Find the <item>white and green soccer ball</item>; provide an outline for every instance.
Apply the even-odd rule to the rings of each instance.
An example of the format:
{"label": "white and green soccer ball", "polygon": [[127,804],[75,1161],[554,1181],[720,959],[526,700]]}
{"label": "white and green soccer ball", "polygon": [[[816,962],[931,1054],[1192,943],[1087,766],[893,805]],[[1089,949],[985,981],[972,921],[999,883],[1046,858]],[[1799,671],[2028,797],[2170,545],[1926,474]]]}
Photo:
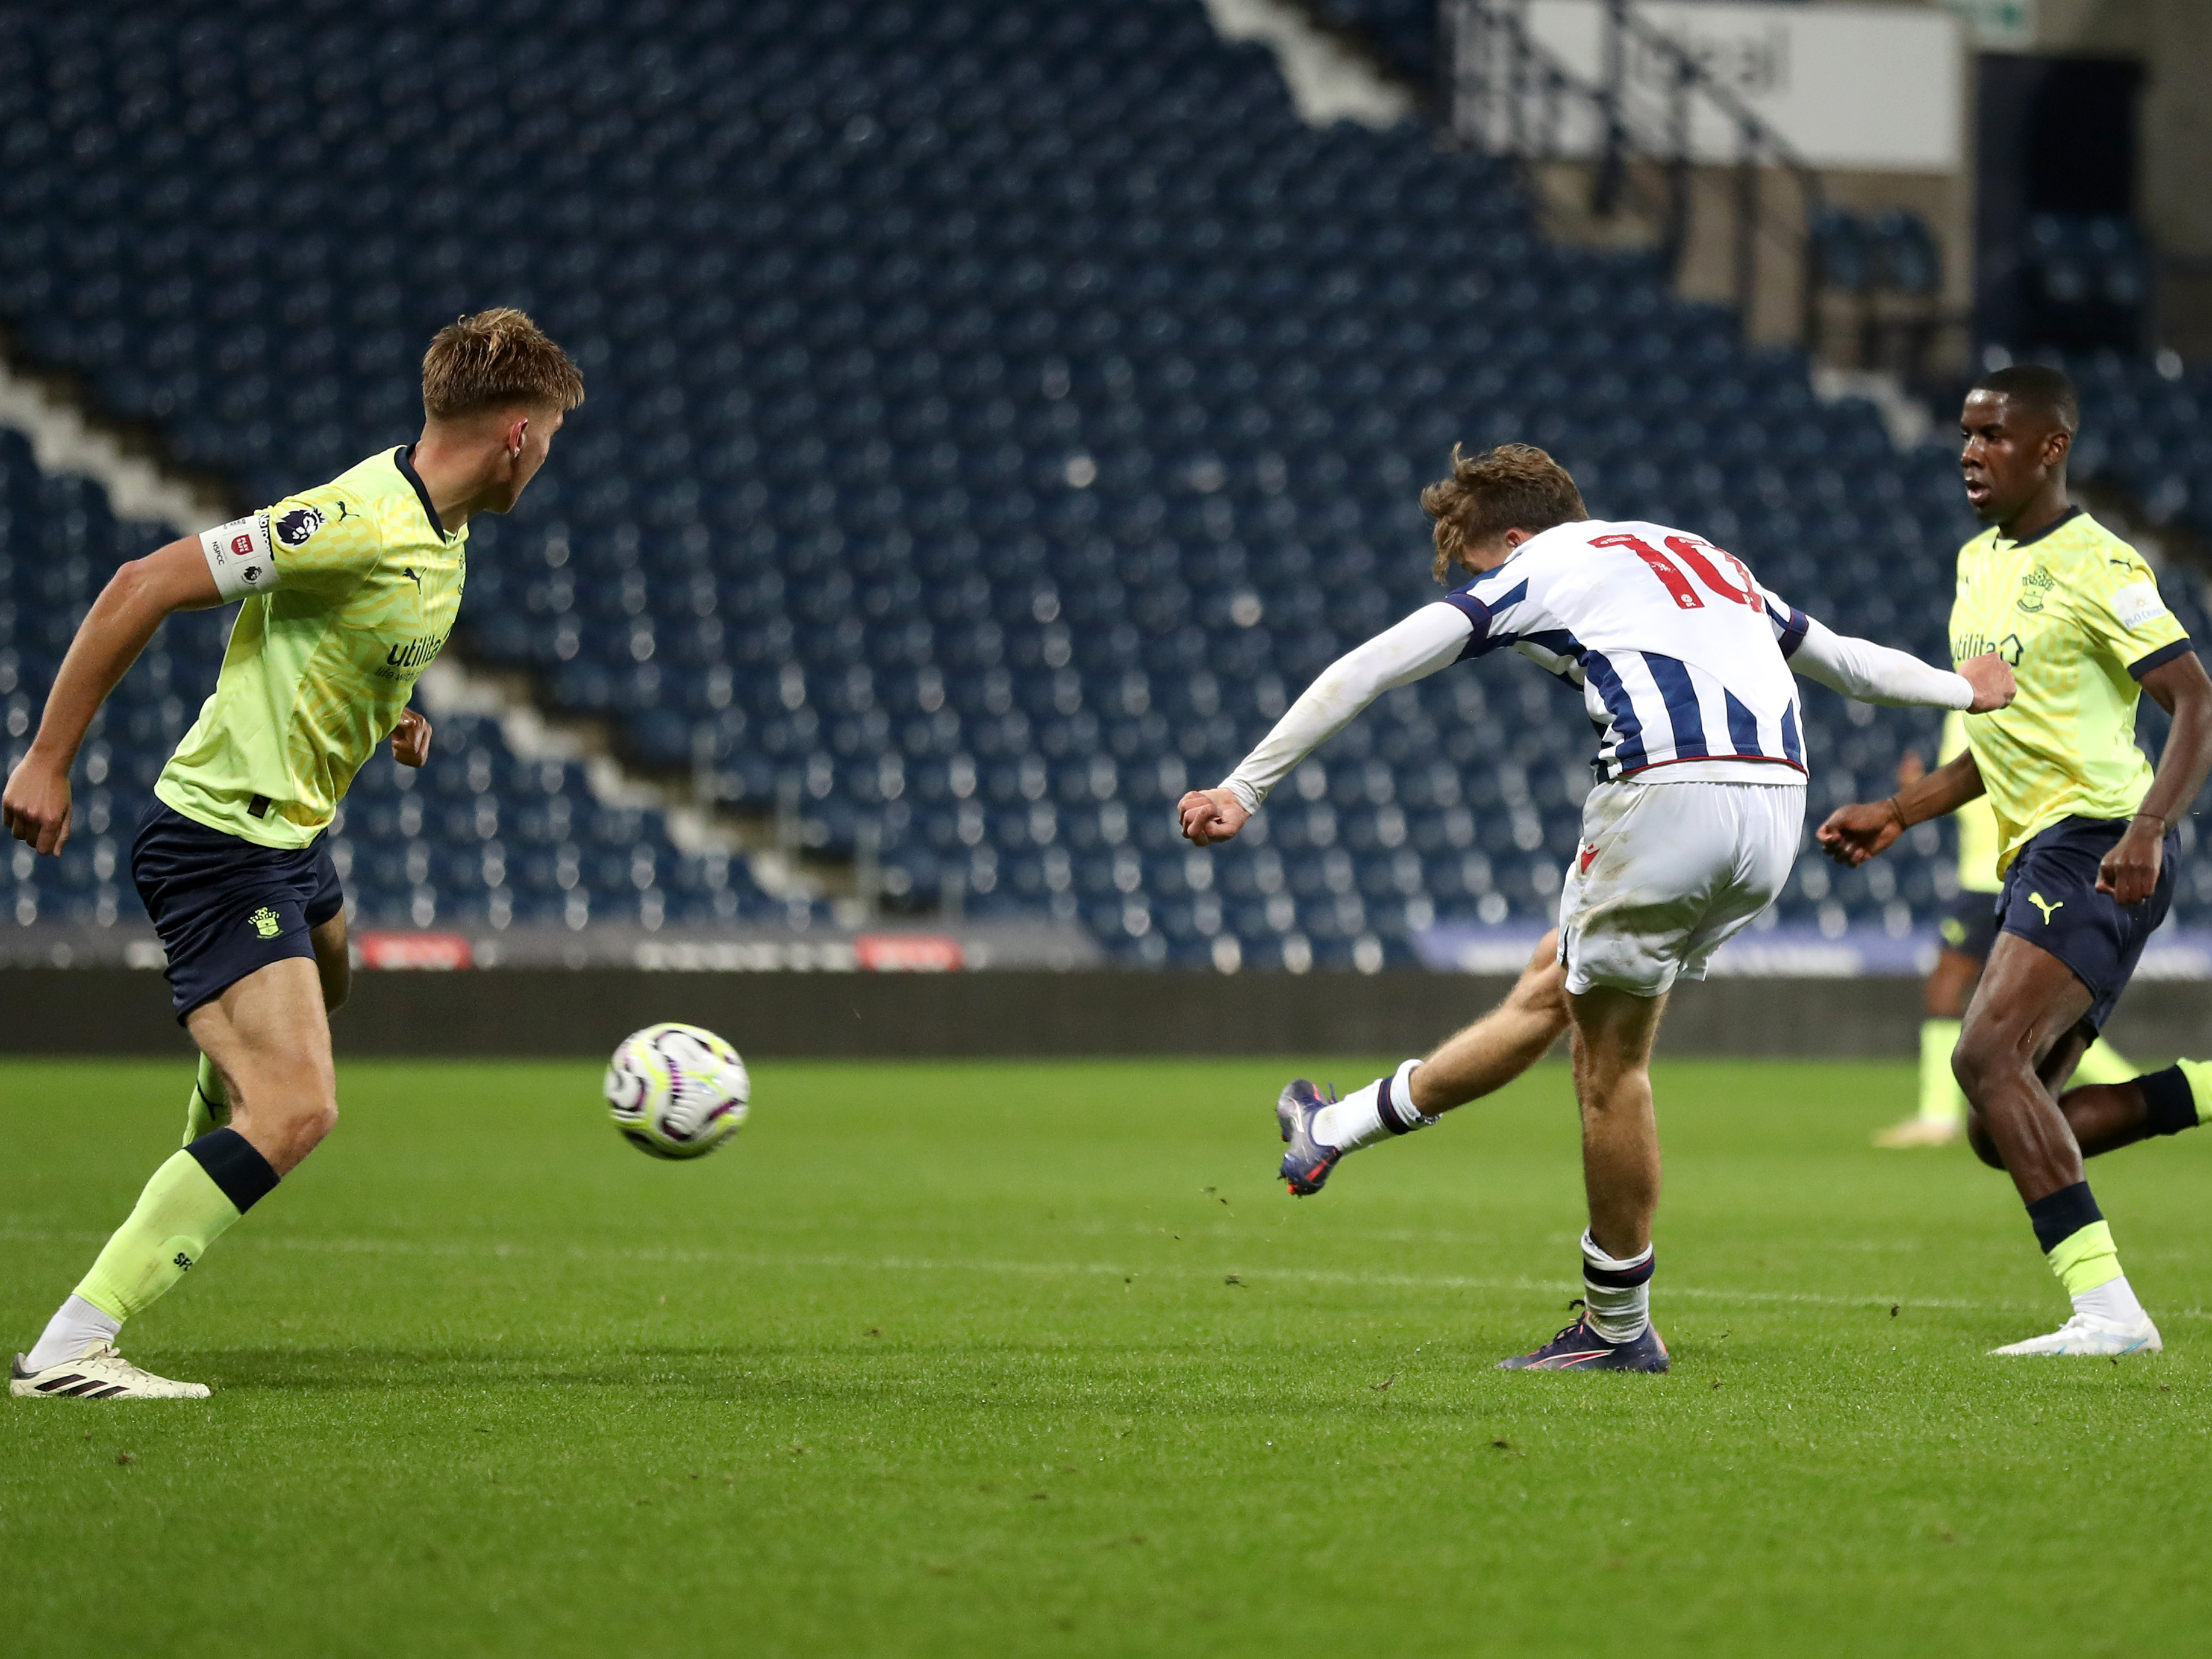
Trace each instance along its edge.
{"label": "white and green soccer ball", "polygon": [[613,1054],[605,1079],[605,1093],[615,1126],[634,1146],[653,1156],[671,1160],[703,1157],[733,1137],[747,1120],[750,1090],[748,1070],[734,1048],[717,1035],[696,1025],[665,1021],[643,1029],[626,1039]]}

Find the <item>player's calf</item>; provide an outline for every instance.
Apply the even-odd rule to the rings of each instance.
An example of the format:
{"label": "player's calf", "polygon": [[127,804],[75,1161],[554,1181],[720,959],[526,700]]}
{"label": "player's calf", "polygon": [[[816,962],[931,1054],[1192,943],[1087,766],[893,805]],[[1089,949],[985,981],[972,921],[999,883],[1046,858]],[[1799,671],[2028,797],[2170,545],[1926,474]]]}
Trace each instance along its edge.
{"label": "player's calf", "polygon": [[[2184,1060],[2160,1071],[2113,1082],[2087,1085],[2069,1090],[2057,1103],[2086,1158],[2149,1139],[2178,1134],[2201,1126],[2212,1110],[2212,1062]],[[1977,1113],[1968,1122],[1968,1140],[1981,1160],[1996,1169],[2005,1167],[1987,1125]]]}

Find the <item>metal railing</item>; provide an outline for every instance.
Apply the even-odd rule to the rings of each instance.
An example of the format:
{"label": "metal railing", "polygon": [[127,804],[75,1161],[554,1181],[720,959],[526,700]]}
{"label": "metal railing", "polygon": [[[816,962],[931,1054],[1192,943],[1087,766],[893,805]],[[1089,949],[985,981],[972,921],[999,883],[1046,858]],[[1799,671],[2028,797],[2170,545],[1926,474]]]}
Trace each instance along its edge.
{"label": "metal railing", "polygon": [[[1633,210],[1657,222],[1660,252],[1677,275],[1689,249],[1699,123],[1723,122],[1732,137],[1729,201],[1730,295],[1748,330],[1759,292],[1762,246],[1774,249],[1797,267],[1799,339],[1812,347],[1820,325],[1813,230],[1825,204],[1820,180],[1784,138],[1705,65],[1686,43],[1650,23],[1629,0],[1601,0],[1600,65],[1594,79],[1570,66],[1531,34],[1525,0],[1445,0],[1438,13],[1448,77],[1449,125],[1456,143],[1532,161],[1593,162],[1589,210],[1601,218]],[[1794,185],[1794,212],[1770,202],[1767,175],[1778,174]],[[1654,190],[1644,170],[1662,180]]]}

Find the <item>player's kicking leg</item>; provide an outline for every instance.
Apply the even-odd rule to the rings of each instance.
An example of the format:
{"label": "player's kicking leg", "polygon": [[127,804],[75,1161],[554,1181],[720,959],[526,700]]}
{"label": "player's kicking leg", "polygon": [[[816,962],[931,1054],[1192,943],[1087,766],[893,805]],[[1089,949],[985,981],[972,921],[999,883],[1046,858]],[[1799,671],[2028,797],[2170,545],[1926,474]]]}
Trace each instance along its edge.
{"label": "player's kicking leg", "polygon": [[1301,1197],[1320,1192],[1338,1161],[1353,1151],[1433,1124],[1440,1115],[1496,1091],[1542,1059],[1569,1027],[1569,1013],[1555,931],[1546,933],[1510,994],[1495,1008],[1442,1043],[1425,1058],[1408,1059],[1394,1073],[1332,1102],[1306,1079],[1296,1079],[1284,1090],[1277,1105],[1279,1132],[1289,1148],[1282,1160],[1281,1175],[1291,1194]]}
{"label": "player's kicking leg", "polygon": [[100,1400],[205,1398],[206,1386],[158,1377],[123,1359],[114,1345],[124,1322],[171,1290],[212,1243],[312,1151],[336,1121],[335,1086],[326,1009],[343,1000],[348,986],[344,919],[336,915],[312,930],[313,960],[292,956],[262,967],[191,1012],[185,1022],[222,1093],[209,1108],[227,1110],[230,1121],[197,1137],[155,1171],[136,1206],[29,1352],[15,1358],[9,1391],[18,1396]]}

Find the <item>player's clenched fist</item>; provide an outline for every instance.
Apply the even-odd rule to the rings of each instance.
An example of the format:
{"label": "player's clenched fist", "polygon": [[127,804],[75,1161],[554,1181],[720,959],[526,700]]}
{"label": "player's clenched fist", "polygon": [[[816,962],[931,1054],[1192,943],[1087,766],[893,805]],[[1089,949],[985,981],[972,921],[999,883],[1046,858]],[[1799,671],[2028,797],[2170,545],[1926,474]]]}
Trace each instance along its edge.
{"label": "player's clenched fist", "polygon": [[391,735],[392,757],[399,764],[419,769],[427,763],[433,727],[428,719],[411,708],[402,712],[398,724]]}
{"label": "player's clenched fist", "polygon": [[1994,651],[1961,661],[1955,671],[1968,682],[1974,693],[1974,700],[1966,712],[1970,714],[1980,714],[2003,708],[2014,701],[2018,689],[2012,667]]}
{"label": "player's clenched fist", "polygon": [[1231,789],[1224,787],[1186,793],[1177,807],[1182,836],[1201,848],[1233,838],[1250,816]]}
{"label": "player's clenched fist", "polygon": [[2157,888],[2161,872],[2165,823],[2154,815],[2137,815],[2121,838],[2100,860],[2096,890],[2111,895],[2122,905],[2137,904],[2150,897]]}
{"label": "player's clenched fist", "polygon": [[1815,839],[1823,851],[1838,863],[1855,868],[1889,848],[1906,827],[1893,800],[1847,805],[1834,811],[1816,832]]}
{"label": "player's clenched fist", "polygon": [[0,799],[0,817],[10,835],[44,854],[58,854],[68,840],[72,817],[71,787],[67,767],[57,768],[43,762],[34,751],[26,757],[9,779]]}

